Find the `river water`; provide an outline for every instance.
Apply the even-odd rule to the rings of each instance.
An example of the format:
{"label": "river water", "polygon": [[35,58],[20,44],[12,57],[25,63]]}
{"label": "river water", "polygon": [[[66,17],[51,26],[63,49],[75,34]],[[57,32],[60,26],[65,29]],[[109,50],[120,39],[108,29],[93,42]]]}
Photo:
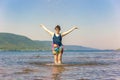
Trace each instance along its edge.
{"label": "river water", "polygon": [[63,65],[51,65],[49,64],[53,64],[53,55],[48,51],[27,52],[9,51],[1,51],[0,54],[0,80],[120,80],[120,52],[113,52],[115,51],[107,52],[85,52],[75,51],[69,52],[71,51],[64,52],[63,57]]}

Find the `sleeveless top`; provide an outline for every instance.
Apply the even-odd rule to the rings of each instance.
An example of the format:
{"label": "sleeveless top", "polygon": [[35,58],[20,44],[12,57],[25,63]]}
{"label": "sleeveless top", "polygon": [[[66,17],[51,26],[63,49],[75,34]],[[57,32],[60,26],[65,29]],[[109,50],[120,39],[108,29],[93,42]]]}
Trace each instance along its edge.
{"label": "sleeveless top", "polygon": [[58,46],[62,46],[62,37],[60,33],[59,36],[56,36],[54,32],[53,40],[53,44],[57,44]]}

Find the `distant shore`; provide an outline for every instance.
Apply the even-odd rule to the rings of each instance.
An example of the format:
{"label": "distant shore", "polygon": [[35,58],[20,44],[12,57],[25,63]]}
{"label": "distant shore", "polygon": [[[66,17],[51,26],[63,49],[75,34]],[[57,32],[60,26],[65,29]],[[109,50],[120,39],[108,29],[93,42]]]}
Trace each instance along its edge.
{"label": "distant shore", "polygon": [[[51,51],[51,49],[52,41],[45,41],[33,40],[25,36],[15,34],[9,33],[0,33],[0,51]],[[103,51],[101,52],[106,51],[115,51],[113,50],[108,50],[110,49],[106,50],[102,50],[95,48],[88,47],[77,45],[64,45],[64,51],[73,51],[88,52],[94,52],[99,51],[99,52]],[[120,50],[119,48],[118,51]]]}
{"label": "distant shore", "polygon": [[[116,51],[120,51],[118,50],[63,50],[66,52],[107,52]],[[20,52],[24,51],[22,52],[26,51],[30,52],[29,51],[39,52],[40,51],[40,52],[42,51],[45,52],[43,51],[50,52],[51,50],[31,50],[33,49],[29,50],[3,50],[5,49],[1,50],[0,51],[6,52],[4,51],[19,51],[17,52],[21,51]]]}

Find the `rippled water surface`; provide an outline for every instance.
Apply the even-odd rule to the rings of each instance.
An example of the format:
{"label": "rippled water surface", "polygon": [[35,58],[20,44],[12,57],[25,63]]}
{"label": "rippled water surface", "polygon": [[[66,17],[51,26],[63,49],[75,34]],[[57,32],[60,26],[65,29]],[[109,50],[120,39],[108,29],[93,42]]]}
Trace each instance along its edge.
{"label": "rippled water surface", "polygon": [[49,65],[53,63],[53,54],[52,56],[51,52],[0,52],[0,80],[120,80],[120,52],[64,52],[63,59],[63,65]]}

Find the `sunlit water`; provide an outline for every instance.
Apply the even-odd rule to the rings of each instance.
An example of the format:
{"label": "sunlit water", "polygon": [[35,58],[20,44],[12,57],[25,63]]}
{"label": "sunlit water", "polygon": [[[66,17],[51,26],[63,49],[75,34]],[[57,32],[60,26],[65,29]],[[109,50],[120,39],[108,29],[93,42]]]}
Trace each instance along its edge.
{"label": "sunlit water", "polygon": [[51,52],[0,52],[0,80],[120,80],[120,52],[64,52],[63,59],[63,65],[47,65],[53,63],[53,54],[52,56]]}

